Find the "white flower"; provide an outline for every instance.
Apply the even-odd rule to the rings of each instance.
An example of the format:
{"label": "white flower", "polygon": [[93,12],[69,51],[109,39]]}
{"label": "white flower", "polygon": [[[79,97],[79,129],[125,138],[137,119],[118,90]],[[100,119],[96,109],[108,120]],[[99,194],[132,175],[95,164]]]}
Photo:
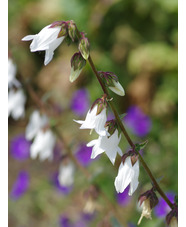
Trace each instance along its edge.
{"label": "white flower", "polygon": [[96,133],[100,135],[100,136],[104,136],[109,135],[109,134],[104,127],[107,119],[106,112],[106,108],[105,108],[97,115],[96,116],[98,105],[95,105],[93,109],[88,111],[88,112],[86,116],[85,121],[79,120],[73,120],[76,122],[80,124],[81,124],[80,130],[81,129],[95,129]]}
{"label": "white flower", "polygon": [[61,186],[69,187],[73,185],[74,181],[74,178],[75,168],[72,162],[69,161],[68,163],[62,163],[60,166],[59,170],[59,174],[58,179]]}
{"label": "white flower", "polygon": [[8,117],[11,114],[12,117],[16,120],[20,118],[23,118],[25,113],[25,106],[26,98],[22,89],[20,89],[16,91],[12,90],[10,90],[8,94]]}
{"label": "white flower", "polygon": [[89,147],[93,146],[91,157],[93,159],[97,157],[97,156],[105,151],[106,154],[114,166],[114,164],[116,157],[118,151],[119,155],[122,155],[122,152],[118,145],[119,145],[120,140],[121,138],[121,134],[118,138],[118,130],[116,129],[114,133],[109,137],[105,136],[98,136],[100,137],[96,140],[93,140],[86,145]]}
{"label": "white flower", "polygon": [[135,164],[132,166],[131,158],[130,156],[126,158],[124,163],[124,165],[122,161],[121,163],[118,172],[118,174],[116,178],[115,177],[115,182],[114,182],[116,190],[119,194],[119,191],[121,194],[130,183],[130,189],[128,195],[129,193],[130,197],[137,188],[139,181],[138,183],[139,171],[139,161],[137,160]]}
{"label": "white flower", "polygon": [[115,81],[116,80],[112,80],[112,81],[114,85],[114,87],[110,86],[109,85],[109,89],[113,91],[115,93],[121,96],[124,96],[125,94],[125,92],[123,88],[120,83]]}
{"label": "white flower", "polygon": [[150,206],[150,201],[151,200],[148,199],[144,200],[141,206],[142,206],[142,213],[140,218],[138,222],[138,226],[140,224],[143,217],[145,217],[149,219],[152,219],[151,214],[152,210]]}
{"label": "white flower", "polygon": [[31,158],[35,159],[39,153],[39,157],[40,161],[42,161],[46,159],[51,160],[52,160],[53,156],[53,151],[55,144],[56,139],[51,130],[45,130],[47,131],[39,130],[30,148],[30,152]]}
{"label": "white flower", "polygon": [[54,27],[50,28],[51,24],[42,29],[39,33],[35,35],[31,35],[25,36],[22,40],[22,41],[26,41],[33,40],[30,46],[30,48],[31,52],[40,51],[46,51],[45,54],[45,59],[44,64],[47,65],[52,59],[54,54],[54,50],[61,44],[65,37],[66,36],[64,36],[57,38],[59,33],[61,29],[61,26]]}
{"label": "white flower", "polygon": [[39,111],[35,110],[30,117],[30,119],[28,124],[26,128],[25,136],[27,140],[32,140],[40,129],[47,125],[48,121],[48,119],[46,115],[40,116],[40,115]]}
{"label": "white flower", "polygon": [[19,81],[15,78],[16,76],[17,69],[16,66],[13,62],[11,58],[9,58],[8,61],[8,86],[10,89],[13,85],[17,87],[20,87],[21,83],[20,85]]}

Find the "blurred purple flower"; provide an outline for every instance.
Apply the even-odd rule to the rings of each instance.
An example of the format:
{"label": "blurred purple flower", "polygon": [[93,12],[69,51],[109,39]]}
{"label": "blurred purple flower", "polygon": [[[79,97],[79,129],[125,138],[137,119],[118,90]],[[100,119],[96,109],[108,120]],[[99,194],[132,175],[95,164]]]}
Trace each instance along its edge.
{"label": "blurred purple flower", "polygon": [[73,187],[71,186],[69,187],[61,186],[58,179],[58,172],[54,174],[51,179],[53,184],[59,192],[60,192],[65,195],[67,195],[72,191]]}
{"label": "blurred purple flower", "polygon": [[68,217],[64,215],[62,215],[59,220],[59,226],[62,227],[73,227],[73,225]]}
{"label": "blurred purple flower", "polygon": [[[160,217],[165,217],[171,210],[171,209],[167,204],[163,198],[161,198],[160,197],[159,202],[155,208],[154,209],[154,213],[157,217],[162,218]],[[172,202],[173,204],[175,195],[173,192],[170,192],[166,193],[166,195],[171,202]]]}
{"label": "blurred purple flower", "polygon": [[149,117],[143,113],[141,109],[139,107],[135,106],[130,106],[127,111],[127,115],[124,117],[124,121],[127,127],[131,129],[132,133],[138,136],[142,137],[149,133],[149,132],[151,129],[152,123]]}
{"label": "blurred purple flower", "polygon": [[138,226],[132,223],[128,223],[128,227],[136,227]]}
{"label": "blurred purple flower", "polygon": [[116,193],[116,199],[119,205],[121,206],[125,206],[129,203],[131,198],[128,194],[129,190],[130,187],[128,185],[127,187],[124,191],[123,193]]}
{"label": "blurred purple flower", "polygon": [[71,108],[74,113],[79,116],[83,116],[88,110],[90,105],[89,95],[87,90],[85,89],[80,89],[76,91],[75,91],[72,98],[71,103]]}
{"label": "blurred purple flower", "polygon": [[75,156],[80,163],[84,166],[88,166],[93,160],[92,161],[91,156],[92,149],[91,147],[87,147],[86,144],[82,144],[84,143],[80,144],[76,151]]}
{"label": "blurred purple flower", "polygon": [[30,151],[31,142],[27,140],[26,139],[24,135],[19,135],[15,137],[14,137],[10,143],[10,151],[12,156],[16,159],[21,161],[25,160],[29,157]]}
{"label": "blurred purple flower", "polygon": [[29,182],[30,180],[29,175],[26,171],[22,171],[20,172],[19,172],[18,176],[12,188],[12,190],[10,194],[10,197],[15,200],[19,199],[27,190],[29,186]]}

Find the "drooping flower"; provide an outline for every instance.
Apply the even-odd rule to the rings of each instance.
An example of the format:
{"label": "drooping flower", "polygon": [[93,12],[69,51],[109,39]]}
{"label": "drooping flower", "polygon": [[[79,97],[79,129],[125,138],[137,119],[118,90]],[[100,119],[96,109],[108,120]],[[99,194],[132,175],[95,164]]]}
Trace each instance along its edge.
{"label": "drooping flower", "polygon": [[93,140],[87,144],[88,147],[92,147],[93,146],[91,157],[93,159],[97,157],[100,154],[104,152],[105,152],[108,157],[112,163],[114,166],[114,164],[116,157],[117,153],[120,155],[122,155],[122,152],[118,145],[119,145],[120,140],[121,138],[121,134],[118,138],[118,130],[116,129],[114,133],[110,136],[108,137],[107,135],[103,136],[98,136],[100,137],[96,140]]}
{"label": "drooping flower", "polygon": [[75,155],[78,161],[84,166],[88,166],[92,161],[91,157],[91,153],[92,149],[86,146],[86,144],[82,144],[84,143],[80,144],[75,153]]}
{"label": "drooping flower", "polygon": [[[162,197],[161,199],[160,197],[158,205],[154,208],[154,214],[159,218],[163,218],[165,217],[167,213],[171,211],[171,209]],[[168,199],[173,203],[174,201],[175,194],[172,192],[168,192],[166,193],[165,193]]]}
{"label": "drooping flower", "polygon": [[39,156],[40,161],[42,161],[47,160],[45,159],[52,160],[53,158],[53,150],[55,146],[56,138],[52,132],[52,131],[48,129],[49,130],[39,130],[30,148],[30,152],[31,158],[35,159],[37,156],[38,154]]}
{"label": "drooping flower", "polygon": [[104,126],[105,126],[106,121],[107,119],[106,112],[106,108],[102,106],[101,112],[100,110],[99,112],[98,105],[97,103],[93,108],[89,110],[84,121],[80,120],[73,120],[76,122],[80,124],[81,124],[80,130],[81,129],[94,129],[98,135],[99,134],[101,136],[109,135]]}
{"label": "drooping flower", "polygon": [[19,172],[18,176],[12,188],[10,195],[11,198],[15,200],[19,199],[28,189],[29,185],[29,175],[26,171],[23,171]]}
{"label": "drooping flower", "polygon": [[131,159],[131,157],[130,156],[125,159],[124,163],[124,165],[122,161],[121,163],[118,172],[118,174],[116,178],[115,179],[114,186],[115,184],[116,191],[122,193],[126,188],[130,183],[130,189],[128,194],[131,196],[137,188],[138,187],[139,167],[139,160],[137,160],[134,164],[133,166]]}
{"label": "drooping flower", "polygon": [[124,121],[127,127],[131,129],[132,133],[133,133],[138,136],[142,137],[148,134],[151,129],[152,123],[149,117],[144,113],[142,111],[139,107],[135,106],[131,106],[127,111],[127,115],[124,117]]}
{"label": "drooping flower", "polygon": [[54,22],[54,23],[47,26],[42,29],[38,34],[34,35],[28,35],[23,38],[22,41],[28,41],[33,40],[30,46],[30,51],[32,52],[41,51],[45,51],[45,57],[44,64],[47,65],[52,59],[54,54],[54,50],[60,45],[65,38],[67,32],[62,30],[66,30],[65,24],[64,22]]}
{"label": "drooping flower", "polygon": [[116,198],[117,202],[119,205],[124,207],[125,206],[129,203],[131,198],[130,198],[128,194],[129,190],[129,186],[127,186],[127,187],[122,193],[118,193],[116,194]]}
{"label": "drooping flower", "polygon": [[90,104],[88,91],[85,89],[80,89],[76,91],[75,91],[72,98],[71,103],[71,108],[74,113],[79,116],[83,116],[87,111],[89,107]]}
{"label": "drooping flower", "polygon": [[125,92],[123,88],[119,82],[118,78],[115,74],[111,72],[106,72],[100,71],[98,72],[100,76],[103,80],[104,84],[112,91],[118,95],[123,96],[125,95]]}
{"label": "drooping flower", "polygon": [[20,160],[20,161],[25,160],[29,157],[30,153],[30,148],[31,144],[30,141],[26,140],[25,136],[23,135],[19,135],[15,137],[11,140],[10,145],[10,150],[11,154],[15,159]]}
{"label": "drooping flower", "polygon": [[13,87],[11,86],[19,87],[21,86],[20,82],[15,78],[16,76],[17,69],[15,64],[13,62],[11,58],[8,58],[8,87],[11,88]]}
{"label": "drooping flower", "polygon": [[23,118],[25,114],[25,106],[26,98],[22,89],[17,89],[19,90],[10,90],[8,94],[8,116],[10,116],[10,115],[16,120],[20,119],[18,118]]}
{"label": "drooping flower", "polygon": [[138,222],[138,226],[140,224],[144,216],[145,217],[148,219],[152,219],[151,214],[153,208],[157,205],[159,201],[157,196],[155,192],[155,188],[153,186],[151,190],[148,190],[139,196],[138,200],[139,202],[139,206],[143,207],[142,208],[142,213],[140,218]]}
{"label": "drooping flower", "polygon": [[40,129],[47,125],[48,121],[48,119],[46,115],[42,115],[42,117],[39,112],[40,111],[35,110],[30,117],[29,122],[26,128],[25,135],[27,140],[32,140],[36,135]]}
{"label": "drooping flower", "polygon": [[74,181],[75,168],[72,162],[70,161],[66,162],[62,162],[61,166],[60,164],[58,179],[61,186],[69,187],[73,185]]}

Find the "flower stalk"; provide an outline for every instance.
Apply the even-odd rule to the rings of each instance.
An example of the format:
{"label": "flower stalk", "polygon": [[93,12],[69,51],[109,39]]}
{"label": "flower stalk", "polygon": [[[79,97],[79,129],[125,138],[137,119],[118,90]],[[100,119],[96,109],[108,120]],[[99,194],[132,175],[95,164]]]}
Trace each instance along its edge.
{"label": "flower stalk", "polygon": [[[139,152],[140,151],[136,151],[138,153],[140,161],[150,178],[154,186],[159,193],[169,206],[172,210],[174,207],[170,200],[169,200],[159,185],[152,173],[148,166]],[[110,101],[109,104],[115,116],[117,122],[122,132],[127,140],[129,144],[135,152],[135,146],[135,145],[128,134],[123,124],[115,107],[112,101]],[[96,69],[90,54],[89,53],[88,61],[99,83],[100,84],[103,91],[107,96],[108,100],[112,99],[111,98],[109,94],[105,85],[100,77],[98,72]],[[81,35],[76,26],[76,34],[79,40],[81,37]]]}

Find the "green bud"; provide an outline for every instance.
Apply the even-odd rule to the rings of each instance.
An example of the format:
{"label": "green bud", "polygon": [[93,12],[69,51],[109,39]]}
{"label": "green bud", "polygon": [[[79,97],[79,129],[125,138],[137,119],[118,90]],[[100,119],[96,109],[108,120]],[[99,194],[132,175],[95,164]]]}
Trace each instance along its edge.
{"label": "green bud", "polygon": [[79,51],[78,53],[76,53],[72,56],[71,61],[71,70],[70,79],[69,77],[70,82],[74,82],[79,76],[83,68],[86,64],[86,61],[85,60],[81,55]]}
{"label": "green bud", "polygon": [[72,21],[69,21],[68,28],[68,33],[72,41],[74,42],[76,37],[76,23],[75,25],[74,21],[70,20]]}
{"label": "green bud", "polygon": [[81,54],[85,60],[87,60],[89,56],[89,49],[90,47],[88,39],[83,35],[79,42],[79,46],[78,47]]}

